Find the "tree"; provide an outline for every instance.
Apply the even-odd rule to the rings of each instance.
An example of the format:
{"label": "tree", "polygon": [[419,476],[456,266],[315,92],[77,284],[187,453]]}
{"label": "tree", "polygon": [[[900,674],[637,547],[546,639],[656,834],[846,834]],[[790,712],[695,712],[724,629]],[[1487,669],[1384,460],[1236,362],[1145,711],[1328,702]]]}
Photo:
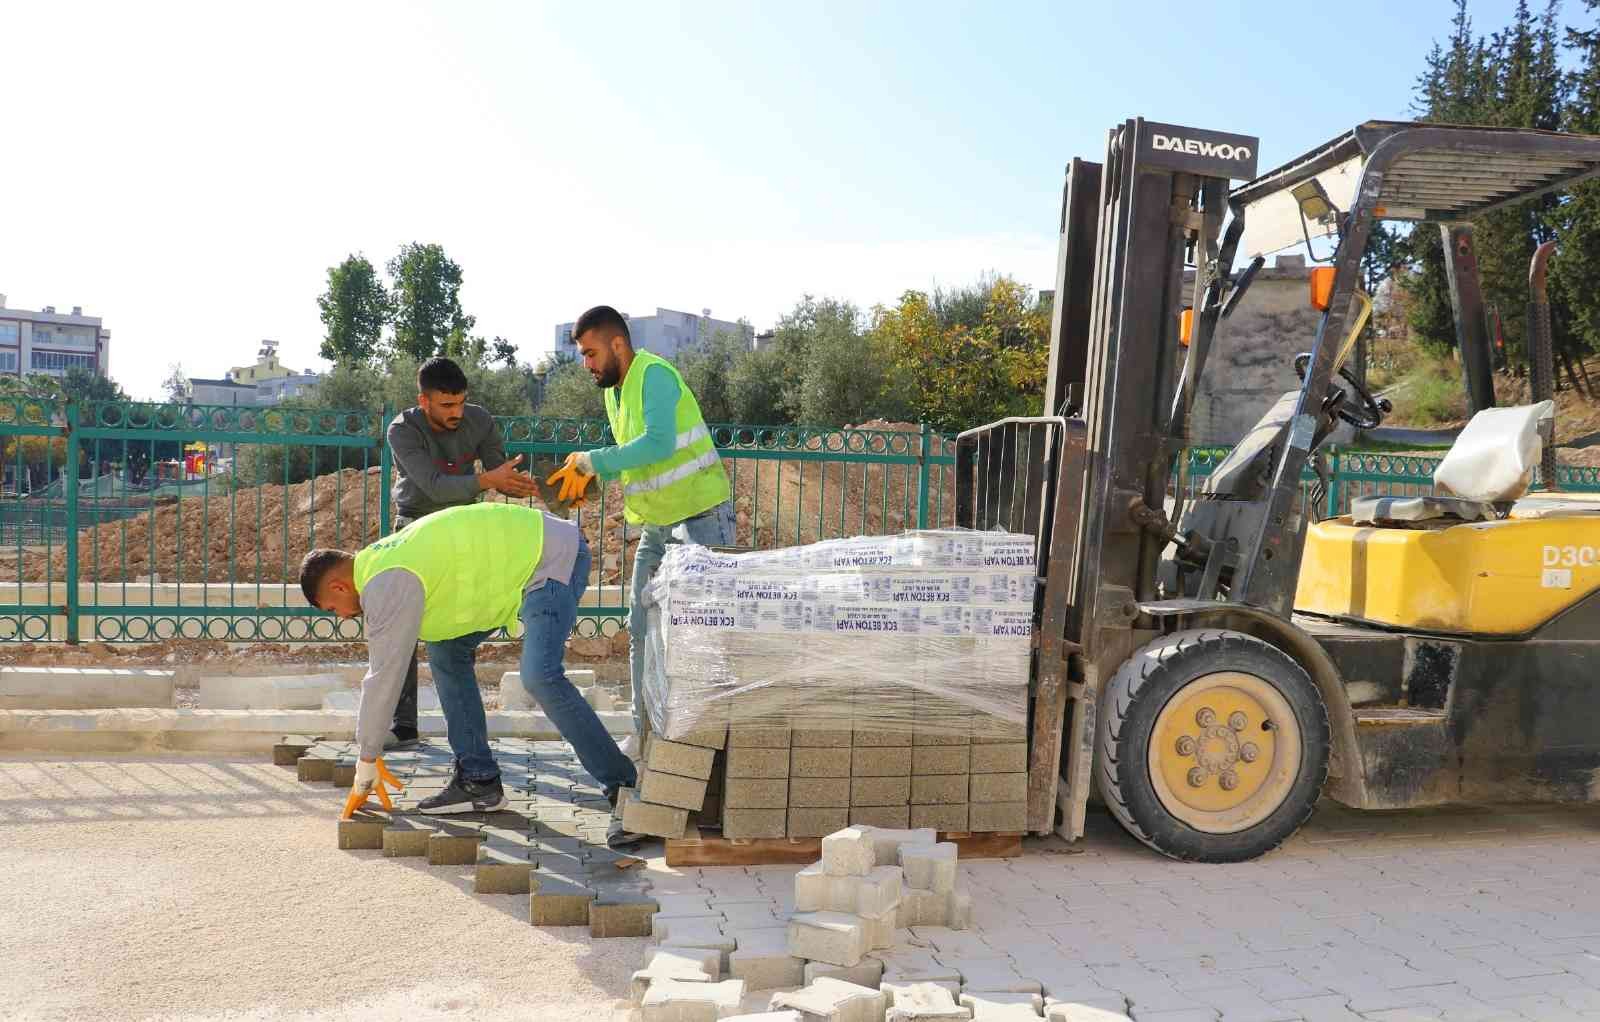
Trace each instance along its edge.
{"label": "tree", "polygon": [[[1591,181],[1574,186],[1567,202],[1556,206],[1547,216],[1558,240],[1558,254],[1551,264],[1550,285],[1553,320],[1566,328],[1555,330],[1557,348],[1600,350],[1600,184]],[[1600,26],[1586,29],[1566,29],[1566,45],[1575,55],[1577,66],[1568,80],[1569,93],[1563,128],[1580,133],[1600,133]],[[1600,8],[1600,0],[1585,0],[1585,10],[1593,17]]]}
{"label": "tree", "polygon": [[491,362],[501,362],[505,367],[512,368],[518,366],[517,359],[518,350],[516,345],[497,335],[491,341],[489,347],[489,358]]}
{"label": "tree", "polygon": [[129,399],[121,387],[113,381],[81,367],[74,367],[67,370],[60,383],[60,389],[67,400],[73,402],[91,401],[96,402],[125,401]]}
{"label": "tree", "polygon": [[803,296],[791,312],[780,318],[775,328],[772,346],[776,353],[775,366],[779,376],[778,394],[779,410],[786,421],[807,421],[805,395],[807,374],[815,368],[810,353],[814,344],[824,344],[831,350],[837,350],[842,343],[861,338],[861,313],[852,303],[830,298],[819,299],[809,294]]}
{"label": "tree", "polygon": [[[1417,82],[1414,106],[1422,121],[1549,129],[1561,126],[1568,88],[1558,67],[1557,1],[1550,0],[1541,16],[1534,16],[1525,0],[1519,0],[1510,25],[1486,38],[1475,34],[1465,0],[1456,0],[1448,46],[1433,45]],[[1482,216],[1474,224],[1474,247],[1486,306],[1499,317],[1505,336],[1507,358],[1522,362],[1528,264],[1535,246],[1553,233],[1549,222],[1562,200],[1551,194]],[[1455,349],[1455,330],[1437,225],[1420,224],[1404,246],[1416,270],[1411,282],[1410,326],[1414,335],[1426,346],[1440,352]]]}
{"label": "tree", "polygon": [[162,383],[163,393],[167,401],[174,403],[183,403],[187,401],[190,391],[188,379],[184,373],[181,363],[171,363],[168,374]]}
{"label": "tree", "polygon": [[918,417],[943,430],[957,431],[1010,415],[1039,415],[1048,361],[1050,303],[1034,300],[1022,285],[1003,275],[953,292],[906,291],[896,308],[876,310],[872,334],[901,372]]}
{"label": "tree", "polygon": [[420,362],[442,353],[450,337],[465,338],[475,324],[475,318],[463,312],[459,297],[462,280],[462,269],[448,257],[440,245],[413,243],[404,246],[387,266],[391,281],[393,344],[395,352]]}
{"label": "tree", "polygon": [[876,335],[866,335],[856,323],[848,323],[842,318],[820,323],[806,350],[799,398],[798,421],[808,424],[835,426],[859,423],[880,417],[887,369],[892,357],[884,340]]}
{"label": "tree", "polygon": [[744,334],[720,330],[703,343],[681,350],[675,361],[680,373],[699,404],[702,415],[707,422],[736,422],[730,396],[729,374],[749,350]]}
{"label": "tree", "polygon": [[325,333],[320,350],[321,357],[336,364],[363,364],[372,361],[380,350],[383,329],[391,314],[389,295],[370,261],[359,253],[348,256],[342,263],[327,270],[327,288],[317,300]]}
{"label": "tree", "polygon": [[536,412],[541,416],[557,418],[599,418],[605,415],[602,393],[587,370],[574,360],[554,364],[546,373],[543,400]]}
{"label": "tree", "polygon": [[783,365],[781,352],[774,346],[769,345],[760,349],[746,352],[727,369],[727,385],[728,419],[733,422],[762,425],[781,425],[791,421],[782,405]]}

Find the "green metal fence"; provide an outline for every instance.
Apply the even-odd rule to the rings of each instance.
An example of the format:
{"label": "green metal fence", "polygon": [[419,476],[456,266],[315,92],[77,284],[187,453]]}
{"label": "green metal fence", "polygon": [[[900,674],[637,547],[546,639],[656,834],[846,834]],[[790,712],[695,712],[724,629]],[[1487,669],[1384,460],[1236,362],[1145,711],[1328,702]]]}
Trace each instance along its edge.
{"label": "green metal fence", "polygon": [[[0,476],[9,481],[0,501],[0,641],[141,642],[169,640],[329,642],[360,639],[360,622],[341,622],[306,605],[296,580],[301,556],[318,545],[356,549],[390,531],[392,465],[382,437],[391,413],[92,402],[55,407],[32,399],[0,398]],[[711,427],[734,487],[739,547],[764,548],[954,524],[954,439],[927,429],[817,429],[726,424]],[[578,516],[595,556],[579,624],[580,638],[615,635],[627,615],[626,589],[638,532],[623,521],[619,487],[603,486]],[[1332,450],[1331,478],[1318,513],[1336,515],[1363,493],[1403,494],[1429,491],[1436,459]],[[611,442],[604,421],[505,417],[498,420],[508,453],[522,453],[536,470],[550,471],[566,454]],[[220,459],[197,479],[175,471],[189,446],[199,442]],[[1600,491],[1600,468],[1562,468],[1563,489]],[[1190,486],[1198,486],[1224,452],[1196,449],[1189,457]]]}
{"label": "green metal fence", "polygon": [[[92,402],[57,407],[27,399],[0,399],[0,441],[11,477],[31,481],[0,496],[0,641],[147,642],[171,639],[314,642],[359,640],[360,622],[341,622],[306,605],[298,586],[298,565],[305,551],[322,545],[356,549],[390,531],[392,464],[382,436],[392,413]],[[712,426],[713,438],[727,464],[738,513],[737,545],[759,548],[949,524],[953,521],[953,441],[926,428],[829,430],[730,424]],[[578,625],[581,637],[610,637],[622,627],[637,530],[623,522],[620,487],[602,486],[578,516],[594,552],[594,567]],[[531,467],[549,472],[570,452],[606,445],[611,439],[604,420],[498,418],[508,454],[525,454]],[[172,479],[188,448],[199,443],[219,458],[198,479]],[[39,480],[41,451],[58,476]]]}

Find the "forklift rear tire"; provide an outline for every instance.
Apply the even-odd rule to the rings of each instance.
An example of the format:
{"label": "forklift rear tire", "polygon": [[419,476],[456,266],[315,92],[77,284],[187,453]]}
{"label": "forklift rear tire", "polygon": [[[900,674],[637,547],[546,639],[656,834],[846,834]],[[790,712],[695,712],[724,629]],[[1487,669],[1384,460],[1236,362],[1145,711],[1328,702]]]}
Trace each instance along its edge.
{"label": "forklift rear tire", "polygon": [[1111,812],[1134,837],[1167,856],[1185,861],[1222,863],[1249,860],[1276,848],[1310,817],[1327,777],[1330,740],[1328,717],[1321,695],[1305,670],[1278,647],[1240,632],[1206,628],[1173,633],[1141,647],[1116,673],[1104,694],[1097,738],[1097,783]]}

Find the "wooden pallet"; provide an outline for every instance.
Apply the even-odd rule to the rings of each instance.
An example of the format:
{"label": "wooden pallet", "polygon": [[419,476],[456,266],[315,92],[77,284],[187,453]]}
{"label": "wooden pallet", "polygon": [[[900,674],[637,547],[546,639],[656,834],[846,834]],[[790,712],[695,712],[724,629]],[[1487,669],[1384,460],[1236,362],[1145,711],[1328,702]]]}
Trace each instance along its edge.
{"label": "wooden pallet", "polygon": [[[821,858],[821,838],[729,839],[711,835],[701,835],[691,828],[684,838],[665,840],[665,858],[667,866],[687,866],[807,865]],[[1022,833],[1007,833],[940,832],[939,840],[957,844],[959,859],[1016,857],[1022,854]]]}

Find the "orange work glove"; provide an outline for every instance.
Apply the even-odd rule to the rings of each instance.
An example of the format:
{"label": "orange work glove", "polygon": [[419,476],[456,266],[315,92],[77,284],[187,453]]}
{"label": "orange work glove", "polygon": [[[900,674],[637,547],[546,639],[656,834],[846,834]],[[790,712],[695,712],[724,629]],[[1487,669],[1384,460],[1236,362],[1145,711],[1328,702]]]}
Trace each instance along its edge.
{"label": "orange work glove", "polygon": [[405,787],[392,775],[379,756],[374,762],[358,759],[355,779],[344,806],[341,819],[351,819],[355,811],[360,808],[375,791],[384,810],[392,812],[393,804],[389,796],[388,787],[392,787],[396,792],[403,791]]}
{"label": "orange work glove", "polygon": [[561,485],[557,500],[561,503],[581,507],[585,502],[587,489],[595,477],[587,454],[583,452],[575,452],[569,455],[562,467],[550,475],[546,480],[547,485]]}

